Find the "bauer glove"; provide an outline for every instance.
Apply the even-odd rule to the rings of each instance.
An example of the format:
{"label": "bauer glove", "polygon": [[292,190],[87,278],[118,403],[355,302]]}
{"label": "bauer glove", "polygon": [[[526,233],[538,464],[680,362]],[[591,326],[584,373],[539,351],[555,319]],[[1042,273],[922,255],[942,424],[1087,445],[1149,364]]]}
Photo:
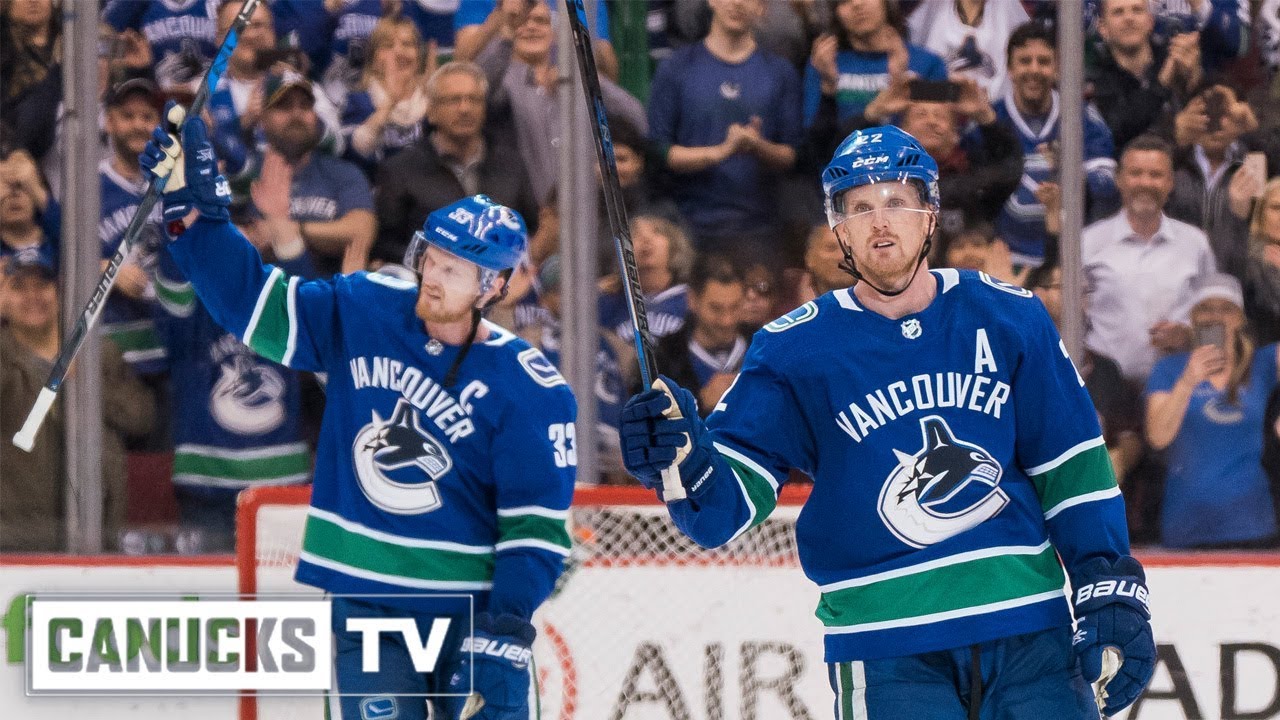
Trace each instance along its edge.
{"label": "bauer glove", "polygon": [[181,127],[181,140],[162,125],[154,130],[152,138],[138,159],[145,175],[154,182],[164,182],[162,200],[166,228],[173,228],[194,208],[204,217],[215,220],[229,220],[230,190],[226,179],[218,173],[217,160],[203,119],[194,117],[184,124],[185,108],[170,100],[165,106],[165,118],[171,128]]}
{"label": "bauer glove", "polygon": [[696,501],[708,490],[719,466],[724,464],[697,410],[696,400],[690,392],[663,375],[654,384],[654,388],[631,397],[621,412],[620,441],[625,468],[647,488],[662,490],[661,472],[674,464],[678,467],[681,482],[689,499]]}
{"label": "bauer glove", "polygon": [[[1134,702],[1150,680],[1154,671],[1156,652],[1151,626],[1144,570],[1137,560],[1129,556],[1123,556],[1112,562],[1104,558],[1092,558],[1073,574],[1074,611],[1077,622],[1073,643],[1085,681],[1091,684],[1102,682],[1096,689],[1101,711],[1108,716],[1116,714]],[[1111,679],[1104,678],[1104,658],[1106,649],[1118,650],[1120,666]]]}
{"label": "bauer glove", "polygon": [[459,664],[449,678],[448,692],[459,696],[443,698],[444,718],[448,720],[526,720],[529,716],[530,665],[536,630],[531,624],[513,615],[503,614],[494,617],[486,612],[475,615],[472,635],[462,641]]}

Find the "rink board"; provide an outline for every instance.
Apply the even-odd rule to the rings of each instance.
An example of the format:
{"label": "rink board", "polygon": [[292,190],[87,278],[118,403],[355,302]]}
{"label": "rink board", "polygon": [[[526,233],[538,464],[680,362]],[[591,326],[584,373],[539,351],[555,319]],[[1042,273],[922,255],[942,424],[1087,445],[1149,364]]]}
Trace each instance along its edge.
{"label": "rink board", "polygon": [[[756,568],[745,578],[741,568],[643,566],[619,568],[580,568],[564,592],[541,612],[538,656],[547,720],[646,720],[672,717],[683,709],[691,720],[781,719],[796,716],[796,702],[815,720],[831,717],[831,698],[821,660],[820,629],[812,614],[817,592],[792,568]],[[1155,626],[1163,660],[1152,685],[1153,698],[1145,700],[1135,717],[1156,719],[1280,716],[1280,556],[1160,556],[1147,557]],[[48,558],[14,564],[12,558],[0,567],[0,596],[5,663],[0,671],[0,718],[55,718],[230,720],[237,715],[233,699],[29,698],[23,694],[24,645],[16,598],[28,591],[106,591],[220,593],[235,591],[234,569],[227,557],[178,563],[171,560],[132,558],[125,562]],[[675,691],[664,696],[656,692],[656,679],[665,672],[675,679]],[[618,697],[629,676],[638,700],[626,704]]]}

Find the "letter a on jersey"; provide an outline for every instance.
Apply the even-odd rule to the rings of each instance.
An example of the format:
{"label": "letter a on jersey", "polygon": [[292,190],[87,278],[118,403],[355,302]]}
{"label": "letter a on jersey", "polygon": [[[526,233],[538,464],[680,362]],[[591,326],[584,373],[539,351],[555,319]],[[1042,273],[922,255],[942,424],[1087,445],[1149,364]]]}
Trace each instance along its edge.
{"label": "letter a on jersey", "polygon": [[443,477],[452,467],[452,460],[445,447],[422,426],[418,413],[408,401],[402,398],[398,402],[390,419],[383,421],[374,410],[371,422],[363,427],[357,435],[353,445],[354,463],[361,488],[370,501],[382,509],[395,514],[417,514],[433,511],[441,506],[440,496],[434,481]]}
{"label": "letter a on jersey", "polygon": [[957,439],[943,418],[929,415],[920,421],[924,445],[915,455],[894,449],[898,463],[882,487],[878,505],[880,517],[890,531],[904,543],[917,548],[927,547],[974,527],[998,514],[1010,500],[998,486],[1003,470],[999,462],[981,447]]}

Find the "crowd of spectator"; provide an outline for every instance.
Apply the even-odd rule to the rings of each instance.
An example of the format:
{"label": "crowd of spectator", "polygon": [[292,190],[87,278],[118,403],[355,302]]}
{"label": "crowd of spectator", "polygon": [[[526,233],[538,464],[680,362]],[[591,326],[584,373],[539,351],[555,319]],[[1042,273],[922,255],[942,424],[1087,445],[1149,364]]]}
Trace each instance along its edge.
{"label": "crowd of spectator", "polygon": [[[1058,56],[1053,0],[596,0],[591,26],[639,273],[662,368],[695,393],[705,414],[732,383],[756,329],[799,304],[851,283],[842,249],[822,216],[818,172],[849,131],[894,123],[916,136],[940,165],[941,210],[930,265],[976,270],[1033,291],[1058,323],[1062,313],[1059,67],[1082,59]],[[1276,392],[1280,319],[1280,177],[1280,2],[1273,0],[1086,0],[1085,123],[1086,228],[1082,240],[1088,347],[1076,364],[1094,399],[1137,540],[1172,547],[1272,547],[1280,543],[1280,392]],[[233,218],[267,260],[306,279],[364,270],[413,277],[400,262],[429,211],[480,192],[520,211],[531,229],[530,259],[493,315],[559,363],[562,302],[558,186],[562,142],[554,25],[562,6],[547,0],[267,0],[254,12],[205,111],[233,196]],[[123,268],[104,317],[104,475],[109,547],[126,536],[126,456],[160,454],[190,549],[225,551],[233,540],[234,494],[246,487],[307,482],[324,381],[261,359],[216,325],[164,251],[158,212]],[[82,168],[62,168],[62,0],[0,0],[0,438],[14,434],[57,352],[62,176]],[[99,63],[102,215],[98,235],[104,264],[115,249],[143,193],[137,158],[168,99],[187,102],[243,0],[102,0]],[[0,442],[0,550],[63,550],[62,415],[58,404],[30,456]],[[613,423],[637,379],[624,291],[613,261],[612,235],[601,211],[597,384],[604,482],[623,483]]]}

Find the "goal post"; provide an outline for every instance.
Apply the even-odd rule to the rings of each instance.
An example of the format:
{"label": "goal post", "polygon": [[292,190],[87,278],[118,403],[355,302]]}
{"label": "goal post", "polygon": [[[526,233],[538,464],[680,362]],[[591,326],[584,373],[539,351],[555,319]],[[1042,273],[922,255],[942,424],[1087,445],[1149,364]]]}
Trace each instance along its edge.
{"label": "goal post", "polygon": [[[794,522],[808,494],[808,487],[787,485],[772,516],[726,546],[712,550],[702,549],[678,531],[652,492],[638,487],[583,488],[576,491],[569,519],[574,549],[552,596],[533,618],[538,631],[535,652],[543,720],[754,720],[829,717],[833,698],[822,659],[822,627],[813,615],[819,593],[798,567]],[[310,496],[310,487],[271,487],[242,492],[238,508],[237,565],[240,594],[289,591],[320,592],[292,581]],[[243,697],[241,720],[319,717],[320,699]]]}

